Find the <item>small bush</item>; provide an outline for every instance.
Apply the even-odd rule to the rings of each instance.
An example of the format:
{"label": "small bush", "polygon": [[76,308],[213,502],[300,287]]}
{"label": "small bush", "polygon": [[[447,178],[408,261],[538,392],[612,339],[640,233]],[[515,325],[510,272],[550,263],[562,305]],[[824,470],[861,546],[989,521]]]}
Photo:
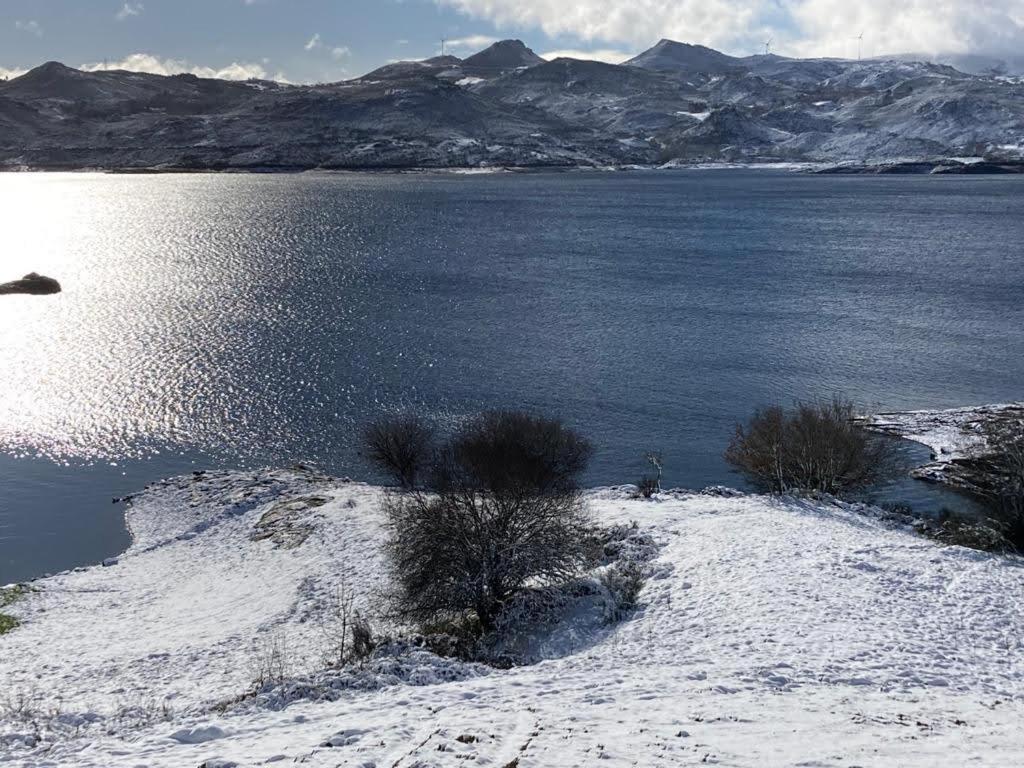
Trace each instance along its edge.
{"label": "small bush", "polygon": [[377,641],[371,625],[367,619],[357,612],[351,626],[351,658],[360,661],[369,658],[377,647]]}
{"label": "small bush", "polygon": [[637,494],[640,498],[649,499],[653,497],[653,495],[659,491],[659,483],[657,478],[645,475],[640,478],[637,484]]}
{"label": "small bush", "polygon": [[646,574],[641,563],[634,561],[626,561],[614,565],[603,572],[599,578],[601,585],[607,592],[611,600],[606,617],[607,622],[619,622],[627,613],[635,608],[640,594],[646,582]]}
{"label": "small bush", "polygon": [[998,521],[971,518],[943,509],[937,521],[926,523],[919,529],[921,533],[946,545],[964,547],[987,552],[1002,553],[1013,551],[1013,547],[1001,530]]}
{"label": "small bush", "polygon": [[423,472],[430,462],[434,433],[433,429],[419,418],[409,415],[381,419],[367,426],[363,433],[364,453],[375,467],[390,478],[401,488],[412,489],[419,483]]}
{"label": "small bush", "polygon": [[[31,588],[23,585],[18,585],[5,588],[0,588],[0,609],[5,608],[24,598],[31,590]],[[14,617],[0,611],[0,636],[8,633],[20,626],[20,622]]]}
{"label": "small bush", "polygon": [[467,423],[443,445],[433,452],[425,487],[388,496],[385,503],[390,532],[387,544],[396,590],[394,605],[400,617],[419,622],[458,620],[474,614],[483,633],[492,630],[504,604],[526,587],[559,583],[575,577],[588,561],[590,524],[579,494],[578,480],[593,453],[588,442],[556,420],[503,411],[483,414]]}
{"label": "small bush", "polygon": [[726,460],[742,472],[760,489],[769,492],[817,491],[837,495],[871,486],[892,475],[897,464],[892,442],[871,433],[855,422],[856,412],[852,403],[836,399],[826,403],[798,403],[790,412],[777,405],[758,411],[746,427],[740,426],[725,454]]}
{"label": "small bush", "polygon": [[20,622],[15,618],[6,614],[0,613],[0,636],[8,633],[20,626]]}

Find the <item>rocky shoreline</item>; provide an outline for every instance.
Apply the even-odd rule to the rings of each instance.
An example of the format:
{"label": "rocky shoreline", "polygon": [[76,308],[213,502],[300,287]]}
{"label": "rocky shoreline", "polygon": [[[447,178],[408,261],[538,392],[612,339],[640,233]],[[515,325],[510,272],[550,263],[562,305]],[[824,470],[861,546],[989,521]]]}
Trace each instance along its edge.
{"label": "rocky shoreline", "polygon": [[202,163],[164,163],[153,165],[110,165],[87,162],[60,161],[13,165],[0,164],[0,173],[98,173],[124,175],[222,174],[298,174],[314,172],[348,174],[453,174],[509,173],[522,174],[594,172],[617,173],[636,171],[740,170],[782,170],[823,175],[847,176],[924,175],[956,176],[965,175],[1024,175],[1024,161],[1010,160],[961,160],[940,159],[889,163],[831,164],[819,162],[767,161],[743,162],[717,161],[675,161],[659,164],[598,164],[546,163],[493,165],[489,164],[409,164],[324,165],[320,164],[232,164],[220,162]]}
{"label": "rocky shoreline", "polygon": [[1024,402],[934,411],[920,411],[885,413],[877,414],[866,419],[864,424],[873,431],[917,442],[927,446],[932,450],[932,461],[912,471],[911,475],[917,479],[944,485],[971,496],[985,498],[988,494],[984,458],[986,443],[984,436],[986,426],[992,423],[1011,419],[1018,420],[1024,418]]}
{"label": "rocky shoreline", "polygon": [[818,170],[817,173],[828,175],[1007,175],[1024,174],[1024,161],[1012,160],[986,160],[967,162],[941,159],[932,161],[916,161],[876,164],[844,164]]}

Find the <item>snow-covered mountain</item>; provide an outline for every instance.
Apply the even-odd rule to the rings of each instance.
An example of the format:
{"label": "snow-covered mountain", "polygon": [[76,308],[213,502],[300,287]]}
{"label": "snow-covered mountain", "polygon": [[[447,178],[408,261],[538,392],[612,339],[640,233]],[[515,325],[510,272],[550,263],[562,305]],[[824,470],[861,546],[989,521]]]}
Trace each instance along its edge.
{"label": "snow-covered mountain", "polygon": [[1024,79],[1004,74],[968,74],[952,66],[900,57],[884,60],[792,59],[771,55],[737,58],[703,47],[664,40],[621,66],[571,59],[543,60],[520,41],[502,41],[466,59],[450,56],[388,65],[357,79],[331,84],[293,86],[261,81],[236,82],[124,72],[83,72],[50,62],[0,86],[0,168],[110,168],[267,169],[504,166],[606,166],[736,162],[886,163],[980,156],[1003,162],[1024,158]]}

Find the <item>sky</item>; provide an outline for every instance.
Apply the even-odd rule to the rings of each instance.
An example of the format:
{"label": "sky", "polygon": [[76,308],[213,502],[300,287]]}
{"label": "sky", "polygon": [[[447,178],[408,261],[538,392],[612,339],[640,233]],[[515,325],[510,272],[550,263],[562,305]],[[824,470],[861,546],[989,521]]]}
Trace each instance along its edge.
{"label": "sky", "polygon": [[738,56],[762,52],[770,39],[771,51],[785,55],[855,57],[861,32],[864,56],[898,53],[970,53],[996,56],[1019,55],[1024,45],[1024,0],[551,0],[0,0],[0,77],[14,75],[51,59],[79,68],[123,68],[167,74],[188,71],[204,76],[270,78],[292,82],[331,82],[360,75],[391,61],[436,56],[443,38],[449,39],[449,52],[465,56],[502,38],[520,38],[542,56],[571,55],[618,62],[666,38],[707,45]]}

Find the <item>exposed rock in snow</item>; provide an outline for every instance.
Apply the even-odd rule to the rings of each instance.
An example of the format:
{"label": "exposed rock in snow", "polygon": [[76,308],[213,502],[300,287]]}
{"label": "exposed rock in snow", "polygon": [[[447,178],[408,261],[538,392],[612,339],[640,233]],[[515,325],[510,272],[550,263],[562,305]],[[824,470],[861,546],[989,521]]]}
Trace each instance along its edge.
{"label": "exposed rock in snow", "polygon": [[43,276],[33,272],[16,281],[0,284],[0,295],[15,294],[44,295],[49,295],[60,293],[62,289],[59,282],[55,279]]}
{"label": "exposed rock in snow", "polygon": [[[596,489],[587,498],[598,521],[621,530],[609,541],[650,567],[636,610],[622,622],[582,634],[559,630],[537,647],[537,663],[501,671],[445,660],[422,649],[396,649],[391,678],[370,686],[340,685],[324,697],[279,687],[239,700],[269,662],[293,685],[327,682],[323,659],[338,630],[331,618],[332,595],[344,584],[361,610],[371,614],[382,579],[382,529],[376,488],[332,480],[309,470],[201,473],[157,484],[135,497],[127,514],[136,539],[116,568],[92,568],[44,579],[11,608],[23,624],[0,640],[0,763],[91,767],[291,764],[326,766],[398,765],[649,766],[712,762],[730,765],[1012,765],[1019,761],[1024,671],[1018,662],[1024,636],[1022,561],[939,545],[917,536],[895,516],[857,505],[739,496],[726,489],[658,494],[651,502],[631,499],[631,487]],[[283,509],[314,530],[292,549],[255,534]],[[388,671],[367,666],[366,680]]]}

